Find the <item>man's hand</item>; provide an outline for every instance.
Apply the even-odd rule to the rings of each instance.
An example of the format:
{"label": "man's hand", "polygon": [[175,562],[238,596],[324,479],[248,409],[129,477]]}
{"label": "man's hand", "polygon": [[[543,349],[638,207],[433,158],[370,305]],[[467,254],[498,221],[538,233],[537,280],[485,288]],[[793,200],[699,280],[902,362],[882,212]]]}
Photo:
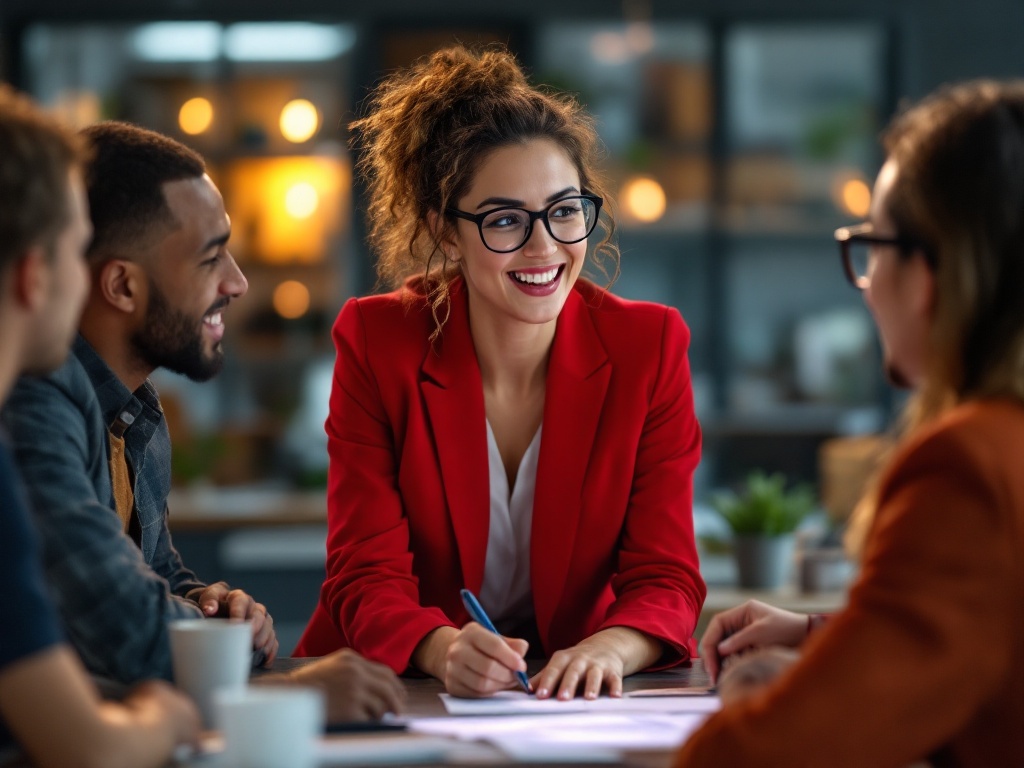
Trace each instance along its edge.
{"label": "man's hand", "polygon": [[197,603],[205,616],[226,618],[251,621],[253,633],[253,649],[263,656],[262,666],[270,666],[277,654],[279,645],[273,625],[273,620],[263,604],[258,603],[243,590],[230,588],[225,582],[218,582],[208,586],[197,594],[191,593],[190,597]]}
{"label": "man's hand", "polygon": [[350,649],[342,649],[286,674],[259,677],[256,681],[279,682],[292,682],[320,687],[325,691],[327,702],[327,718],[329,723],[375,720],[379,719],[387,712],[400,713],[404,707],[406,692],[400,680],[387,666],[366,659]]}

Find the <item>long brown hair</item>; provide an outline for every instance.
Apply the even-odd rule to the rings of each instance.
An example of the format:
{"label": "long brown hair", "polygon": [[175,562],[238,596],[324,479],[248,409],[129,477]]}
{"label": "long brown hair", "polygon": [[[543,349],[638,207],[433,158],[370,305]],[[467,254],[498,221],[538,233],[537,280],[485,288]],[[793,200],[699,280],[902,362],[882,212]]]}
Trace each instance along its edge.
{"label": "long brown hair", "polygon": [[[567,154],[577,170],[583,189],[606,198],[607,194],[597,174],[599,143],[593,120],[573,97],[530,85],[513,55],[500,46],[474,51],[458,46],[435,52],[409,68],[395,72],[379,84],[369,98],[367,115],[352,122],[353,147],[361,152],[357,167],[368,183],[369,242],[377,257],[378,282],[395,288],[411,275],[422,273],[434,315],[436,337],[446,319],[450,285],[459,267],[448,259],[440,244],[454,233],[454,221],[444,210],[465,194],[482,159],[494,149],[542,137],[554,140]],[[601,218],[604,235],[594,250],[594,258],[611,281],[618,273],[618,249],[610,240],[614,224],[609,215]]]}
{"label": "long brown hair", "polygon": [[[953,407],[968,400],[999,397],[1024,402],[1024,79],[1002,83],[983,79],[944,88],[896,118],[882,139],[889,158],[898,164],[898,173],[888,198],[887,210],[901,235],[925,244],[934,259],[936,292],[929,353],[922,385],[908,403],[903,418],[900,443]],[[857,510],[848,541],[856,550],[877,504],[877,483]]]}

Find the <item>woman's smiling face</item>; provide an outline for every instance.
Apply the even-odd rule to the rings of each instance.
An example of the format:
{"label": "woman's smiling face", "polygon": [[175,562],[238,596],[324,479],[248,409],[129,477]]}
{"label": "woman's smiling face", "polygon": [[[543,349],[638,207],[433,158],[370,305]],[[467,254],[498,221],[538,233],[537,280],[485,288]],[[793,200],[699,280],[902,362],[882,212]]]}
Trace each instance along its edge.
{"label": "woman's smiling face", "polygon": [[[507,323],[545,324],[555,321],[582,269],[586,257],[587,239],[567,245],[554,239],[541,219],[535,220],[527,242],[509,253],[497,253],[485,247],[475,222],[458,219],[451,257],[460,262],[470,298],[471,311],[477,319],[500,325]],[[455,205],[460,211],[476,214],[507,207],[538,211],[547,209],[559,199],[581,194],[579,174],[567,153],[555,141],[538,137],[523,143],[501,147],[486,155],[479,166],[469,190]],[[558,211],[556,207],[550,211],[553,223]]]}

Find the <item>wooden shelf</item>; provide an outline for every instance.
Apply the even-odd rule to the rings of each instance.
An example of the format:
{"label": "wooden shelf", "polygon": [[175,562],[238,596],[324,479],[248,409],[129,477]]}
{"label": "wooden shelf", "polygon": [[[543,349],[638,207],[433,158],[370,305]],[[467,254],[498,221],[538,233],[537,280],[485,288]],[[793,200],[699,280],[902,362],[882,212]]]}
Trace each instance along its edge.
{"label": "wooden shelf", "polygon": [[172,532],[187,531],[213,531],[244,528],[319,525],[326,525],[326,499],[324,490],[301,491],[270,490],[255,488],[212,488],[172,490],[167,504],[170,511],[169,524]]}

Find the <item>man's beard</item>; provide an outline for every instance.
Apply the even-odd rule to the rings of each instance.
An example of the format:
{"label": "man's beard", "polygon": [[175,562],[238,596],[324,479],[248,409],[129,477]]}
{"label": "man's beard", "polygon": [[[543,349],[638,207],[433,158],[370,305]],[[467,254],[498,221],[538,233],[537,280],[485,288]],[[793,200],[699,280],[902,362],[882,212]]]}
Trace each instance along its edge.
{"label": "man's beard", "polygon": [[[186,376],[191,380],[199,382],[207,381],[220,372],[223,365],[223,352],[219,341],[215,346],[210,356],[203,355],[202,318],[197,321],[183,313],[173,309],[160,289],[150,280],[149,291],[149,302],[143,327],[132,336],[131,341],[135,354],[152,369],[161,367]],[[208,314],[218,308],[225,307],[228,301],[220,300],[208,310]]]}

